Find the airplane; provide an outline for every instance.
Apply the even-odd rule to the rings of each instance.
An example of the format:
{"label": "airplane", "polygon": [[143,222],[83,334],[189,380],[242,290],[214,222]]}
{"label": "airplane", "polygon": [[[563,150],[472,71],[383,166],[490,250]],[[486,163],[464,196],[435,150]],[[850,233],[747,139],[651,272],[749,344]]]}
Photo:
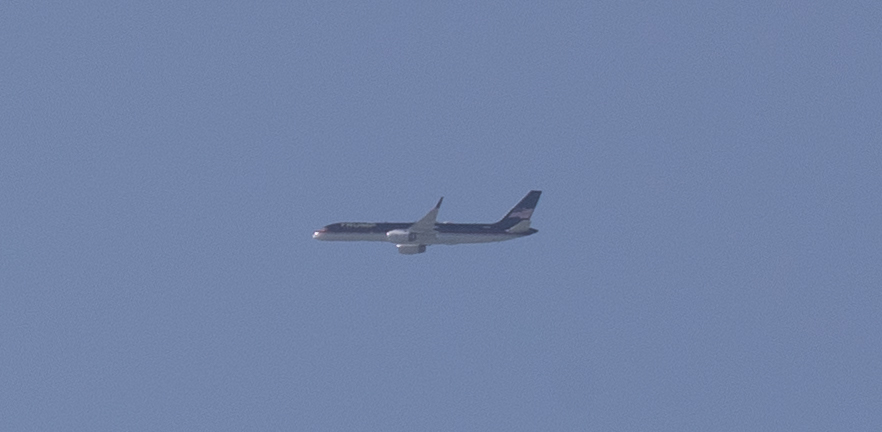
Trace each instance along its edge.
{"label": "airplane", "polygon": [[314,232],[313,239],[325,241],[373,241],[390,242],[396,244],[399,253],[408,255],[423,253],[428,245],[498,242],[532,235],[539,231],[530,227],[530,218],[538,202],[541,191],[532,190],[500,220],[494,223],[482,224],[436,223],[436,219],[443,197],[438,202],[424,217],[413,223],[380,222],[376,223],[358,222],[346,222],[330,224]]}

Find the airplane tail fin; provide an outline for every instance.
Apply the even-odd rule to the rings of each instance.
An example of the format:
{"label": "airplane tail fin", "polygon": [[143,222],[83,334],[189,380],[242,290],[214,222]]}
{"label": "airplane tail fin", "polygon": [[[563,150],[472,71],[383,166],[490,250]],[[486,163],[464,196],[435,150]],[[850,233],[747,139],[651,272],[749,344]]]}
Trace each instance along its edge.
{"label": "airplane tail fin", "polygon": [[534,190],[529,192],[526,196],[499,221],[494,224],[494,225],[512,232],[521,232],[529,229],[530,219],[541,195],[541,191]]}

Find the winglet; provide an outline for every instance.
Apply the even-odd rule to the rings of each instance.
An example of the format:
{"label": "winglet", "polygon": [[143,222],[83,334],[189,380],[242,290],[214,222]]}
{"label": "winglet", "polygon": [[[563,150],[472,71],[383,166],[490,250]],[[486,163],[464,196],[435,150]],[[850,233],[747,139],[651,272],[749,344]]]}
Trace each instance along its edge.
{"label": "winglet", "polygon": [[410,232],[417,233],[426,233],[434,231],[437,215],[444,197],[441,197],[435,207],[431,210],[422,218],[418,221],[413,224],[409,229]]}

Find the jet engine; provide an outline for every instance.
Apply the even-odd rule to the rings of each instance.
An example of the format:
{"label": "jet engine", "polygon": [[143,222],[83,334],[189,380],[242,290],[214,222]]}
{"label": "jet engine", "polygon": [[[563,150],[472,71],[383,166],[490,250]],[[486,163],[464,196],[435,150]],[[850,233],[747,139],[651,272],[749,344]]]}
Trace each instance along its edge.
{"label": "jet engine", "polygon": [[417,254],[422,253],[426,251],[426,245],[418,244],[398,244],[397,246],[399,254]]}

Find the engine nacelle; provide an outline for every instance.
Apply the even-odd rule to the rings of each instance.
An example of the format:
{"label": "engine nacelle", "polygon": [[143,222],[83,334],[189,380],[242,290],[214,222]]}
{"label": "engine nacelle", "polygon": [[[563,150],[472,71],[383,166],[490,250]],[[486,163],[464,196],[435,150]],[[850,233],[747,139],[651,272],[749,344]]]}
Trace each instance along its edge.
{"label": "engine nacelle", "polygon": [[399,244],[412,243],[417,240],[417,234],[405,229],[397,229],[386,232],[387,241]]}
{"label": "engine nacelle", "polygon": [[433,244],[435,241],[435,232],[423,233],[418,233],[412,232],[408,229],[397,229],[386,232],[386,241],[398,244]]}
{"label": "engine nacelle", "polygon": [[426,245],[418,244],[398,244],[397,246],[399,254],[417,254],[422,253],[426,251]]}

